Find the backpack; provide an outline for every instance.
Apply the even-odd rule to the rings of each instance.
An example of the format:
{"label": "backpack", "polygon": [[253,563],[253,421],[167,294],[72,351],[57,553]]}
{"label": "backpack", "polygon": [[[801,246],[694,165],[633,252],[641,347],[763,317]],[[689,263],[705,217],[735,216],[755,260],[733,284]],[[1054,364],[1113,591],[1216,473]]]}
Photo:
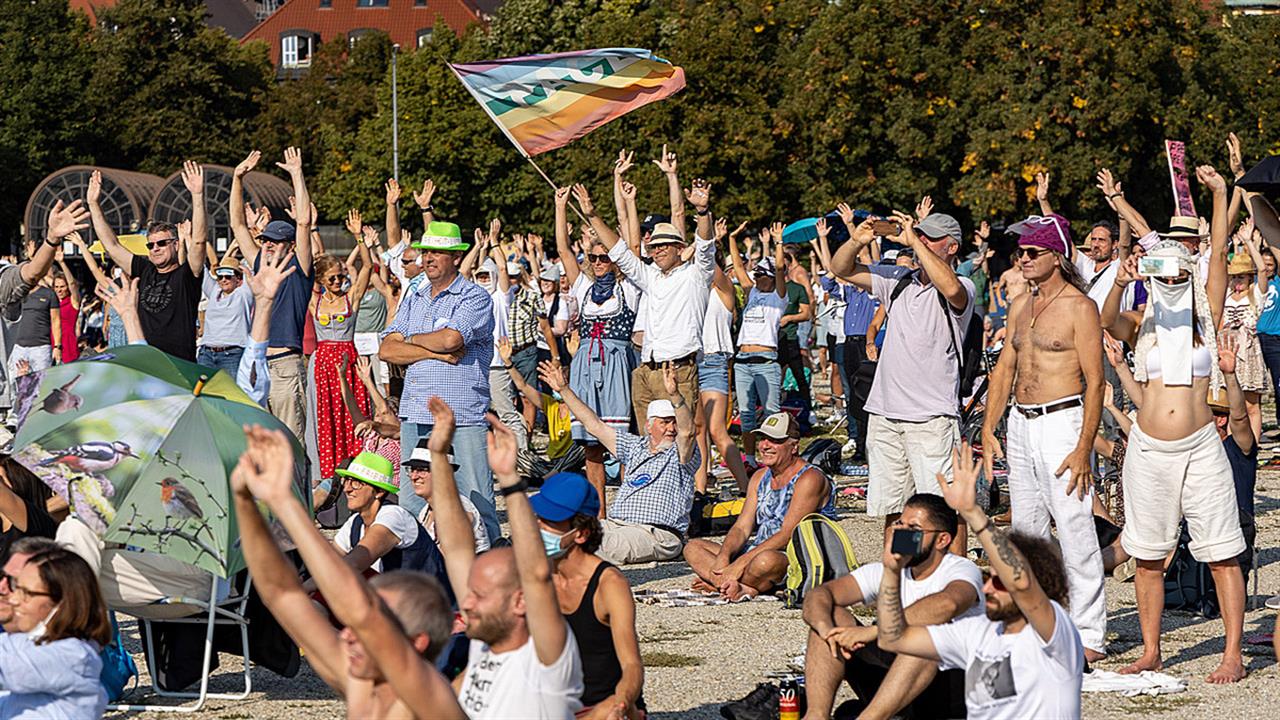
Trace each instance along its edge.
{"label": "backpack", "polygon": [[1220,612],[1214,579],[1208,565],[1193,558],[1189,550],[1190,537],[1184,521],[1177,547],[1165,573],[1164,582],[1165,610],[1182,610],[1194,613],[1210,620],[1220,617]]}
{"label": "backpack", "polygon": [[841,446],[834,440],[830,438],[820,438],[813,442],[801,452],[801,456],[810,464],[816,467],[829,477],[838,473],[842,458]]}
{"label": "backpack", "polygon": [[793,609],[801,607],[805,594],[822,583],[850,574],[858,565],[855,554],[847,536],[835,521],[820,514],[814,513],[804,517],[794,530],[786,549],[788,564],[786,576],[785,607]]}
{"label": "backpack", "polygon": [[122,638],[114,612],[108,612],[113,635],[113,641],[101,650],[100,656],[102,660],[102,669],[100,673],[100,682],[107,694],[109,702],[116,702],[121,698],[130,680],[139,677],[138,668],[130,653],[123,648]]}
{"label": "backpack", "polygon": [[[978,377],[983,374],[983,341],[984,335],[983,316],[975,309],[970,315],[962,343],[959,339],[957,326],[949,303],[940,291],[934,288],[935,294],[941,306],[951,331],[949,335],[950,349],[956,355],[959,366],[959,383],[956,402],[960,404],[972,394]],[[916,277],[917,273],[905,273],[899,280],[891,293],[889,306],[886,310],[886,316],[892,303]],[[972,301],[976,304],[976,298]]]}

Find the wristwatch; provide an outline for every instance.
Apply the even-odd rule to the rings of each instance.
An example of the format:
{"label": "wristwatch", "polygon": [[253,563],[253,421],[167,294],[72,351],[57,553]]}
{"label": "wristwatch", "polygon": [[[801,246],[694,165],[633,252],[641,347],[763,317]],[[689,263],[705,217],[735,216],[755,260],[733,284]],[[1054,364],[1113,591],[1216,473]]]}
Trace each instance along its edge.
{"label": "wristwatch", "polygon": [[45,243],[50,246],[57,247],[61,245],[61,239],[57,238],[46,237]]}
{"label": "wristwatch", "polygon": [[507,487],[501,487],[499,490],[499,494],[504,498],[517,493],[521,493],[525,491],[530,487],[527,479],[522,477],[517,484]]}

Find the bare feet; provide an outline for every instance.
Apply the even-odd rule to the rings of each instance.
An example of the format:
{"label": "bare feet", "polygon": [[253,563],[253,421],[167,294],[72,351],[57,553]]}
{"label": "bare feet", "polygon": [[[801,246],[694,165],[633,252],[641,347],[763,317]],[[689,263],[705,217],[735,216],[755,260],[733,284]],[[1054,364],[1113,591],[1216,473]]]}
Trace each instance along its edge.
{"label": "bare feet", "polygon": [[1238,656],[1230,659],[1224,657],[1218,668],[1206,678],[1206,682],[1213,684],[1228,684],[1238,682],[1244,678],[1246,674],[1241,658]]}
{"label": "bare feet", "polygon": [[1137,674],[1143,671],[1148,670],[1157,671],[1162,669],[1162,661],[1158,653],[1153,654],[1145,654],[1133,663],[1119,670],[1118,674]]}
{"label": "bare feet", "polygon": [[1086,662],[1091,664],[1099,661],[1105,658],[1106,654],[1089,648],[1085,648],[1084,655]]}
{"label": "bare feet", "polygon": [[719,592],[718,588],[710,584],[699,578],[692,583],[691,589],[698,592],[707,593],[714,593]]}
{"label": "bare feet", "polygon": [[743,600],[751,599],[758,595],[758,590],[751,586],[741,582],[732,580],[727,582],[721,587],[720,592],[724,597],[732,602]]}

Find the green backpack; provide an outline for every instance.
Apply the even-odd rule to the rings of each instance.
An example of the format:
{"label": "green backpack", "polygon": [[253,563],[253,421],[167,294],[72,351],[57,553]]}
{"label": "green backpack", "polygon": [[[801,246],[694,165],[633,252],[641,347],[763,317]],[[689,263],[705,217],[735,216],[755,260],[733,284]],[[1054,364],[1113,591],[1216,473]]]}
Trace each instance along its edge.
{"label": "green backpack", "polygon": [[850,574],[859,564],[846,534],[835,521],[823,515],[815,513],[807,516],[797,525],[787,546],[786,552],[788,563],[784,601],[787,608],[800,608],[806,593],[824,582]]}

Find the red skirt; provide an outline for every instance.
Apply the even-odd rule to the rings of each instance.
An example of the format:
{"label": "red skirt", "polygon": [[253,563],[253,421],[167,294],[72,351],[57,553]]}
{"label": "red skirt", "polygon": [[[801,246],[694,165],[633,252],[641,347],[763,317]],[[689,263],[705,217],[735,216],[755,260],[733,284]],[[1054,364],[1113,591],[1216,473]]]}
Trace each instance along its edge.
{"label": "red skirt", "polygon": [[347,381],[352,390],[359,408],[368,417],[370,410],[370,400],[357,372],[356,364],[357,354],[354,343],[350,341],[320,341],[317,345],[313,358],[313,379],[315,390],[317,450],[322,478],[332,478],[335,466],[343,460],[354,457],[362,450],[362,444],[354,435],[354,422],[343,401],[338,377],[343,356],[348,357]]}

